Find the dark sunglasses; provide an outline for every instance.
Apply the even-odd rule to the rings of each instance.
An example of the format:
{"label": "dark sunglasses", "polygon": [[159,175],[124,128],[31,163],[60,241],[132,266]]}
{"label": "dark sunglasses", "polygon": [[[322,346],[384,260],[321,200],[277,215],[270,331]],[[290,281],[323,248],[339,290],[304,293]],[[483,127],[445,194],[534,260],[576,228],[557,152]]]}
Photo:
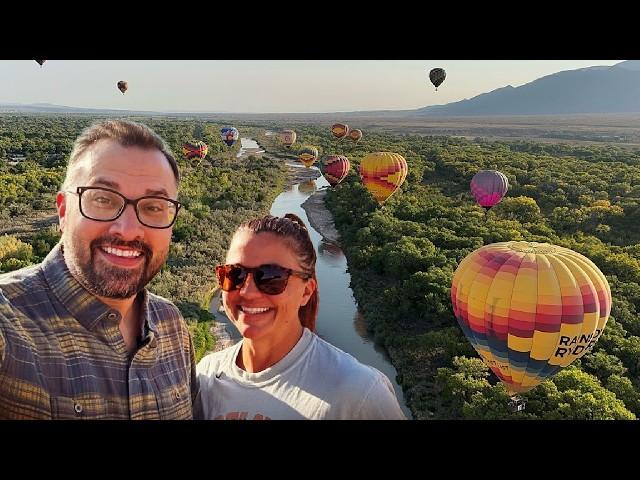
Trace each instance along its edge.
{"label": "dark sunglasses", "polygon": [[251,268],[236,264],[216,265],[216,273],[219,284],[223,291],[228,292],[242,288],[250,272],[253,276],[253,280],[257,288],[263,293],[269,295],[275,295],[280,294],[285,290],[290,276],[295,275],[306,280],[313,276],[307,273],[286,268],[273,264],[268,264],[257,267]]}

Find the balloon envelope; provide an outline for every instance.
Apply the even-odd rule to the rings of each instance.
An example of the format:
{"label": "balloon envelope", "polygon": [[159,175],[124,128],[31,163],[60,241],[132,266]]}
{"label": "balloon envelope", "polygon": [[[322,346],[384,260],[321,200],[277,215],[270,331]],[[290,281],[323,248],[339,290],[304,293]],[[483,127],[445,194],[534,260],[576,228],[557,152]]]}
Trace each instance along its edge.
{"label": "balloon envelope", "polygon": [[206,157],[208,150],[208,145],[201,141],[196,142],[187,142],[183,144],[182,150],[184,155],[189,159],[193,158],[198,157],[202,159]]}
{"label": "balloon envelope", "polygon": [[122,81],[122,80],[117,82],[117,87],[123,94],[127,91],[128,87],[128,82],[126,81]]}
{"label": "balloon envelope", "polygon": [[239,132],[236,128],[232,127],[223,127],[220,131],[222,140],[227,146],[231,146],[238,140],[239,136]]}
{"label": "balloon envelope", "polygon": [[393,194],[403,184],[408,172],[408,167],[405,159],[400,154],[389,152],[376,152],[368,155],[363,158],[360,164],[359,172],[363,183],[376,200],[381,204]]}
{"label": "balloon envelope", "polygon": [[311,167],[318,157],[318,152],[317,148],[310,146],[304,146],[298,153],[299,160],[308,168]]}
{"label": "balloon envelope", "polygon": [[295,131],[291,130],[283,130],[280,134],[280,138],[287,148],[289,148],[294,142],[295,144],[296,138],[297,136]]}
{"label": "balloon envelope", "polygon": [[566,248],[545,243],[513,241],[491,244],[477,249],[462,260],[454,274],[451,290],[451,298],[454,314],[465,335],[482,359],[506,386],[510,394],[526,392],[591,350],[604,329],[611,310],[611,290],[605,277],[595,264],[583,255]]}
{"label": "balloon envelope", "polygon": [[347,175],[350,168],[350,163],[347,157],[340,155],[330,155],[325,159],[321,166],[321,172],[325,178],[330,184],[333,187],[340,183]]}
{"label": "balloon envelope", "polygon": [[331,127],[331,131],[334,136],[338,138],[342,138],[349,134],[349,128],[347,124],[336,123]]}
{"label": "balloon envelope", "polygon": [[509,186],[507,177],[501,172],[494,170],[482,170],[475,174],[470,183],[471,192],[479,205],[487,209],[491,208],[501,201],[507,192]]}
{"label": "balloon envelope", "polygon": [[441,68],[435,68],[431,70],[429,74],[429,78],[432,83],[436,88],[436,91],[438,86],[442,84],[446,77],[446,72]]}
{"label": "balloon envelope", "polygon": [[358,129],[353,129],[355,130],[350,130],[349,135],[350,138],[357,143],[362,137],[363,135],[362,131]]}

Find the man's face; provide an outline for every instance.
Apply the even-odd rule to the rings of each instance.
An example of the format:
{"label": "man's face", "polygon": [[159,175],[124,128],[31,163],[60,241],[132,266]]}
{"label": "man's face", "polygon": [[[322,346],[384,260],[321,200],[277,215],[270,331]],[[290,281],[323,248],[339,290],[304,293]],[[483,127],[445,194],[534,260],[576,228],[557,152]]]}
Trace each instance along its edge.
{"label": "man's face", "polygon": [[[71,272],[85,288],[95,295],[108,298],[124,299],[136,295],[158,272],[168,257],[172,228],[160,229],[149,228],[140,223],[132,205],[127,205],[120,217],[113,221],[101,222],[85,218],[80,212],[78,194],[60,192],[56,198],[61,228],[65,260]],[[83,154],[70,170],[67,190],[75,192],[77,187],[105,187],[118,192],[131,200],[148,195],[157,195],[176,200],[177,188],[175,177],[168,161],[158,149],[143,150],[137,147],[124,147],[111,140],[102,140]]]}

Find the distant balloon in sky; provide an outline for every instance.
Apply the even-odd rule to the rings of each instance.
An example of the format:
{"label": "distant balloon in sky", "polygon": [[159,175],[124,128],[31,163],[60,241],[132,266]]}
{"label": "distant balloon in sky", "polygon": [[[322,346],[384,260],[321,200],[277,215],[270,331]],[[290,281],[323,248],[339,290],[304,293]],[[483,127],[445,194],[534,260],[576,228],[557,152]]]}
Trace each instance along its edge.
{"label": "distant balloon in sky", "polygon": [[360,174],[362,181],[367,189],[380,204],[384,203],[405,181],[408,171],[408,167],[405,158],[397,153],[387,152],[376,152],[368,155],[363,158],[360,164]]}
{"label": "distant balloon in sky", "polygon": [[435,68],[431,70],[429,74],[429,78],[433,85],[436,87],[436,91],[437,91],[437,87],[441,85],[445,79],[446,78],[446,74],[444,69],[440,68]]}
{"label": "distant balloon in sky", "polygon": [[117,82],[117,87],[123,94],[127,91],[128,87],[128,82],[122,80]]}
{"label": "distant balloon in sky", "polygon": [[331,131],[334,136],[339,139],[344,137],[349,133],[349,129],[348,125],[339,123],[336,123],[331,127]]}
{"label": "distant balloon in sky", "polygon": [[47,61],[45,60],[34,60],[39,64],[42,68],[42,65]]}
{"label": "distant balloon in sky", "polygon": [[284,143],[286,148],[290,148],[293,143],[295,143],[296,139],[297,136],[295,131],[291,130],[283,130],[280,134],[280,138],[283,143]]}
{"label": "distant balloon in sky", "polygon": [[454,274],[451,290],[451,298],[454,314],[464,334],[482,359],[504,384],[511,395],[528,391],[590,351],[602,333],[610,314],[612,303],[611,289],[605,276],[590,259],[567,248],[544,243],[516,241],[489,244],[476,250],[462,260]]}
{"label": "distant balloon in sky", "polygon": [[347,157],[342,155],[330,155],[322,162],[321,169],[321,173],[333,188],[342,181],[347,175],[350,168],[350,163]]}
{"label": "distant balloon in sky", "polygon": [[475,174],[470,183],[471,192],[478,204],[487,210],[499,203],[503,198],[507,192],[509,186],[507,177],[501,172],[494,170],[481,170]]}
{"label": "distant balloon in sky", "polygon": [[298,153],[298,158],[307,168],[311,167],[318,157],[318,149],[314,147],[310,146],[304,146]]}
{"label": "distant balloon in sky", "polygon": [[222,140],[227,146],[231,146],[238,140],[239,136],[239,131],[234,127],[223,127],[220,131]]}
{"label": "distant balloon in sky", "polygon": [[348,135],[353,141],[357,143],[362,137],[363,135],[362,131],[358,129],[352,129],[354,130],[350,130]]}
{"label": "distant balloon in sky", "polygon": [[183,154],[189,159],[197,157],[203,159],[206,157],[208,150],[208,145],[201,141],[193,142],[185,142],[182,148]]}

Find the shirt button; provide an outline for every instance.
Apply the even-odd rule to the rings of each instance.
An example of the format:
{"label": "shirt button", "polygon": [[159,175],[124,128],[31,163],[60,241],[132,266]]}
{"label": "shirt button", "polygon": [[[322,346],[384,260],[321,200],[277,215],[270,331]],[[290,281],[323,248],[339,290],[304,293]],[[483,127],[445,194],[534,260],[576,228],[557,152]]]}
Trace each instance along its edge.
{"label": "shirt button", "polygon": [[181,397],[179,391],[176,390],[175,393],[175,397],[178,401]]}
{"label": "shirt button", "polygon": [[81,404],[80,404],[76,402],[74,405],[74,409],[76,413],[77,414],[81,414],[83,409],[82,408]]}
{"label": "shirt button", "polygon": [[107,317],[108,317],[109,320],[115,320],[117,318],[117,314],[113,312],[112,312],[110,313],[109,313]]}

